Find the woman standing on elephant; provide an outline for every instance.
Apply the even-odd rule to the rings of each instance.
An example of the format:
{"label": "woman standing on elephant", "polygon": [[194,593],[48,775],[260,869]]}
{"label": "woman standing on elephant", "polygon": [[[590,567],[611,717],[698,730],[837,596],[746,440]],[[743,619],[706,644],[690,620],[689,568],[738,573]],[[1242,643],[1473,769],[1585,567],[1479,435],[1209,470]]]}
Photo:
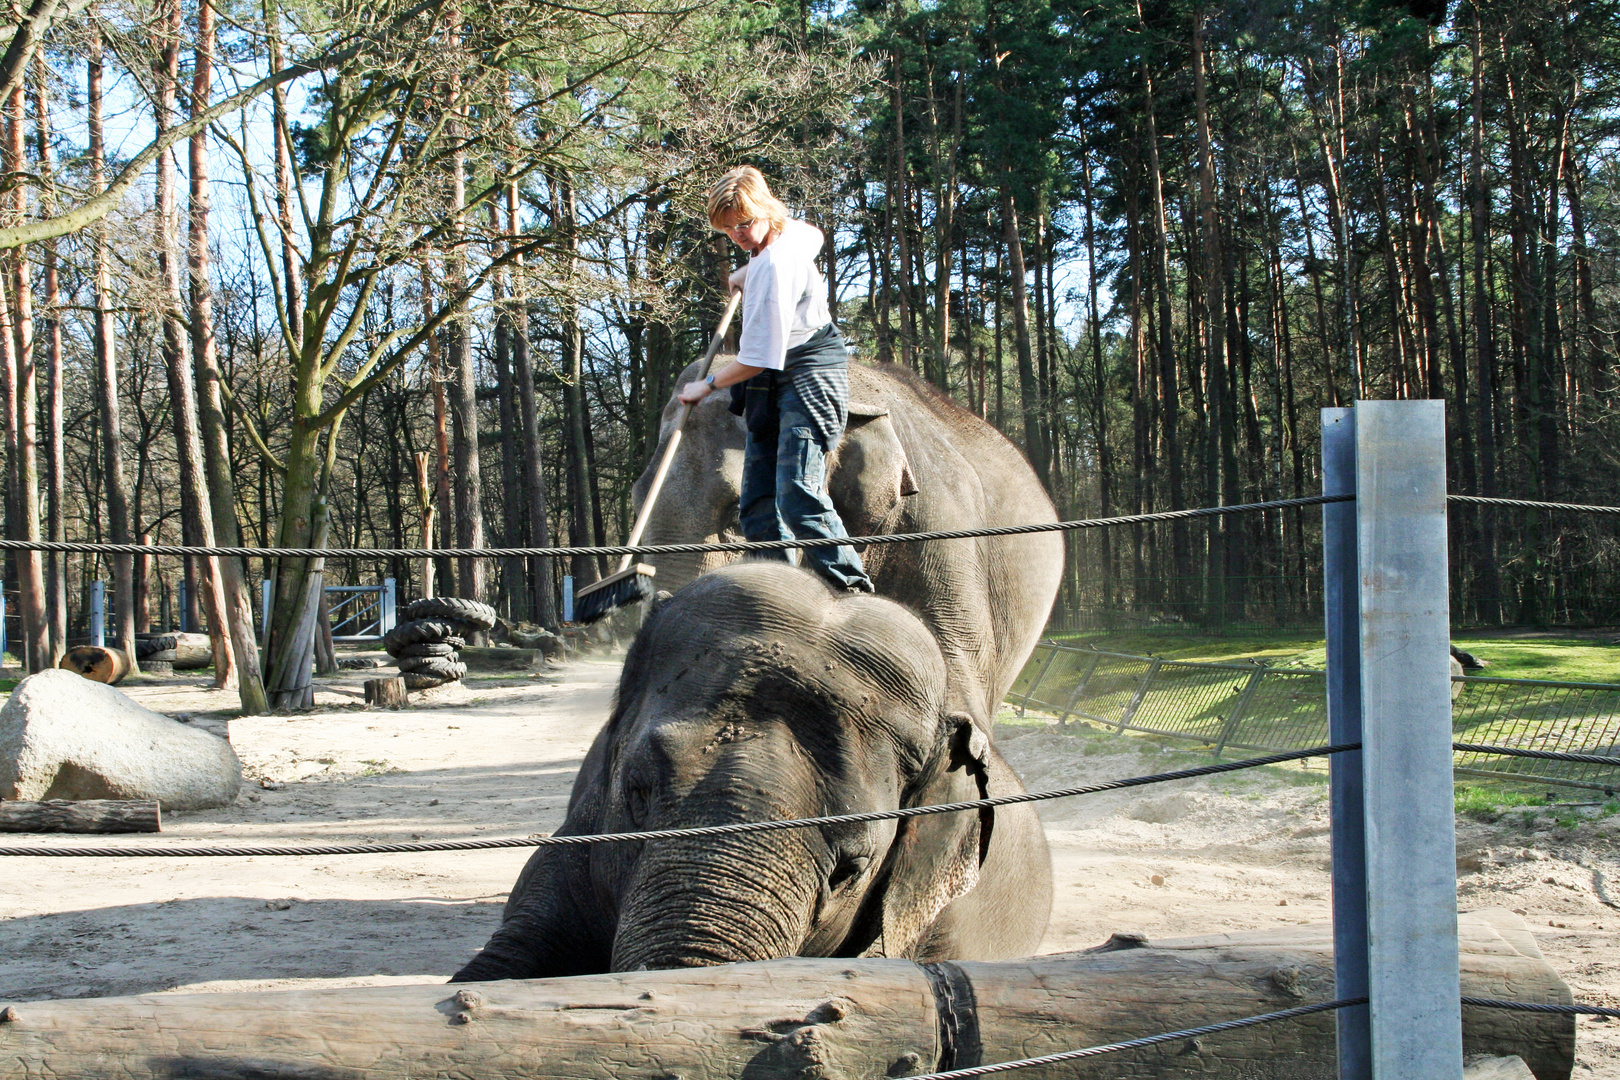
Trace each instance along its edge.
{"label": "woman standing on elephant", "polygon": [[[705,379],[688,383],[676,396],[694,406],[718,388],[732,387],[732,411],[744,416],[747,431],[739,510],[741,531],[749,541],[848,536],[824,486],[825,464],[844,432],[848,410],[848,352],[826,304],[824,280],[814,261],[825,240],[820,229],[790,217],[786,206],[772,194],[759,170],[747,165],[727,172],[709,192],[707,207],[710,224],[751,255],[748,264],[730,277],[731,289],[743,291],[743,317],[737,358]],[[803,562],[841,589],[866,592],[874,591],[860,559],[850,545],[804,549]],[[761,557],[788,559],[786,551],[760,553]]]}

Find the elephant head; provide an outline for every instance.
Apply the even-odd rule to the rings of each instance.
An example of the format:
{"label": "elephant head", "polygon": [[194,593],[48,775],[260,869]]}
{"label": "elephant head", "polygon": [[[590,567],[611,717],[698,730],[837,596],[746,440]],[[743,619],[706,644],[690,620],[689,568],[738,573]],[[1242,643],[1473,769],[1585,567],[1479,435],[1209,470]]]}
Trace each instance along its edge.
{"label": "elephant head", "polygon": [[[816,817],[979,798],[988,792],[990,744],[968,717],[945,711],[945,666],[931,633],[905,608],[878,597],[836,595],[811,574],[782,564],[753,561],[719,569],[655,608],[628,653],[614,709],[580,773],[564,832],[624,832]],[[615,971],[703,965],[789,956],[926,955],[929,929],[945,906],[975,887],[995,819],[989,810],[929,815],[904,820],[592,846],[571,865],[560,854],[536,853],[511,896],[501,932],[458,979],[573,973],[597,964]]]}
{"label": "elephant head", "polygon": [[[741,418],[729,413],[727,393],[713,394],[694,409],[683,430],[682,440],[643,539],[647,545],[742,540],[738,528],[738,511],[745,431]],[[852,397],[845,434],[828,461],[827,487],[848,533],[853,536],[878,534],[897,519],[905,497],[918,491],[911,465],[888,407]],[[736,560],[731,552],[655,556],[648,560],[658,567],[658,586],[671,591],[677,590],[701,574]],[[636,510],[643,506],[657,463],[669,441],[679,405],[672,396],[663,412],[659,448],[632,490]],[[699,376],[699,364],[690,365],[676,380],[677,387]],[[859,368],[851,368],[854,389],[860,389]]]}

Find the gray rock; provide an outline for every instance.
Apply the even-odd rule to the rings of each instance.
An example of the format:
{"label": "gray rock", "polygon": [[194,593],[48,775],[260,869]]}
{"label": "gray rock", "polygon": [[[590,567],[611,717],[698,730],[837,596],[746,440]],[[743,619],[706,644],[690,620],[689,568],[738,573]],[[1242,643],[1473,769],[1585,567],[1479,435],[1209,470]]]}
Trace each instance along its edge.
{"label": "gray rock", "polygon": [[89,681],[70,671],[55,668],[30,676],[19,684],[0,713],[0,799],[157,799],[166,811],[230,806],[241,788],[241,766],[228,741],[145,708],[111,686]]}

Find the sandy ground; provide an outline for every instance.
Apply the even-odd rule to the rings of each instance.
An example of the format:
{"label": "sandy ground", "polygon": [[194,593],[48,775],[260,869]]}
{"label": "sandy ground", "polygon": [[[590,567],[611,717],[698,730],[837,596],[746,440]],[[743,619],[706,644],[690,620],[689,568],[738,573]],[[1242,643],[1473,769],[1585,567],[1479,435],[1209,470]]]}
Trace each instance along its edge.
{"label": "sandy ground", "polygon": [[[0,866],[0,1002],[177,990],[239,990],[442,981],[484,943],[528,851],[521,850],[311,858],[7,859]],[[406,712],[368,710],[361,703],[360,682],[376,672],[346,673],[324,683],[313,715],[228,720],[235,698],[194,680],[173,679],[125,688],[142,703],[231,737],[249,778],[241,800],[228,810],[166,813],[165,837],[112,837],[97,843],[348,842],[525,835],[550,831],[561,822],[575,772],[609,705],[618,662],[579,660],[539,676],[474,679]],[[1164,938],[1326,920],[1330,913],[1325,773],[1278,768],[1041,804],[1054,854],[1058,900],[1042,951],[1088,948],[1123,930]],[[1459,820],[1459,884],[1463,908],[1502,906],[1522,913],[1547,957],[1581,1001],[1620,1006],[1620,816],[1582,821],[1572,829],[1515,812],[1493,823]],[[997,738],[1031,789],[1052,788],[1184,767],[1185,756],[1146,740],[1004,722]],[[1620,1024],[1581,1020],[1576,1077],[1620,1080]],[[3,844],[59,842],[61,838],[6,837]]]}

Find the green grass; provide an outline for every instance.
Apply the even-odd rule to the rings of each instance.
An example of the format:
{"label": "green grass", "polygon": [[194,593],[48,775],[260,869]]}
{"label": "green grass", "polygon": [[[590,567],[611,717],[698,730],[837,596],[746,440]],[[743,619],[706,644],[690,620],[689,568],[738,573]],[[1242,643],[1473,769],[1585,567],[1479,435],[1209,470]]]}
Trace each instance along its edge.
{"label": "green grass", "polygon": [[[1456,645],[1488,663],[1488,668],[1472,674],[1502,677],[1620,684],[1620,645],[1608,645],[1609,637],[1512,630],[1508,631],[1459,631],[1452,639]],[[1181,630],[1144,631],[1063,635],[1063,639],[1111,651],[1189,661],[1224,661],[1253,658],[1300,667],[1321,668],[1325,665],[1325,643],[1321,635],[1305,631],[1258,631],[1209,636]]]}

